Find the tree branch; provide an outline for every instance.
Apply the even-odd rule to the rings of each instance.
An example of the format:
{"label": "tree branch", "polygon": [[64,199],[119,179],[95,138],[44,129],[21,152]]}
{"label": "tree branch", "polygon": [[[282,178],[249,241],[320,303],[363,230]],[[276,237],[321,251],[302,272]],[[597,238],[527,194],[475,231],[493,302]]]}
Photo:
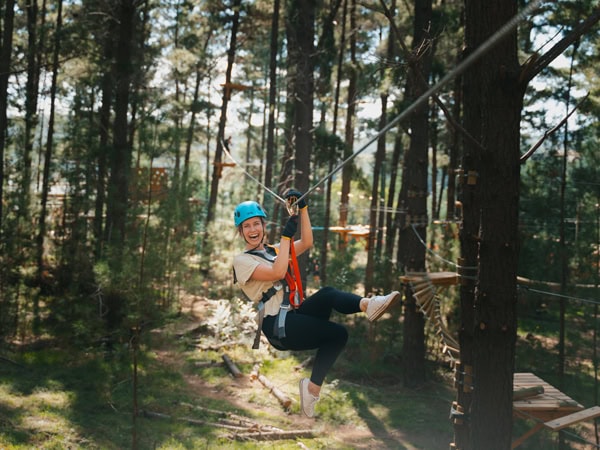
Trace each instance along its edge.
{"label": "tree branch", "polygon": [[520,157],[520,163],[522,164],[527,161],[546,139],[562,127],[562,126],[570,117],[584,102],[589,96],[589,92],[584,98],[580,100],[570,112],[555,126],[551,129],[546,131],[542,137],[525,153]]}
{"label": "tree branch", "polygon": [[597,6],[590,16],[576,26],[561,40],[554,45],[549,51],[538,57],[531,57],[522,67],[521,74],[519,78],[522,84],[526,85],[536,76],[567,49],[571,45],[583,35],[590,31],[600,20],[600,6]]}
{"label": "tree branch", "polygon": [[[416,75],[416,78],[423,88],[429,88],[429,84],[418,67],[418,57],[409,50],[403,40],[400,32],[394,23],[392,15],[384,0],[380,0],[380,3],[383,10],[383,13],[388,20],[390,27],[408,62],[409,67],[413,70]],[[446,119],[453,129],[457,131],[462,135],[473,145],[477,148],[483,149],[482,145],[461,126],[452,116],[449,110],[441,100],[437,94],[432,94],[431,97],[442,111]]]}

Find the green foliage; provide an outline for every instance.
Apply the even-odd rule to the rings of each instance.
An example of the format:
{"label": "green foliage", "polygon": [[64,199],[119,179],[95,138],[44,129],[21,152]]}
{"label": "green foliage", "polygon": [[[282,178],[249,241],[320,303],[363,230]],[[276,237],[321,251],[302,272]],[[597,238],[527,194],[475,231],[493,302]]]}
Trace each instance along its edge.
{"label": "green foliage", "polygon": [[341,290],[353,292],[356,288],[358,283],[364,279],[364,267],[359,267],[354,261],[355,256],[359,250],[359,244],[354,242],[348,244],[344,251],[333,252],[328,262],[327,271],[328,283]]}

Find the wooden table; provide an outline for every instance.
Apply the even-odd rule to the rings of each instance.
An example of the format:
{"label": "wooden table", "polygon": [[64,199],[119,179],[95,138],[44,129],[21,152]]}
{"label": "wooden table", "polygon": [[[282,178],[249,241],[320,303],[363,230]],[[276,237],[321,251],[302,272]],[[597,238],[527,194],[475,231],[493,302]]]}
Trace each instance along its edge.
{"label": "wooden table", "polygon": [[513,401],[513,416],[518,418],[536,420],[536,425],[512,443],[513,450],[534,434],[544,427],[556,431],[584,420],[600,416],[600,407],[596,406],[587,409],[564,393],[532,373],[514,373],[513,391],[518,392],[524,389],[538,389],[543,388],[543,392],[530,397]]}

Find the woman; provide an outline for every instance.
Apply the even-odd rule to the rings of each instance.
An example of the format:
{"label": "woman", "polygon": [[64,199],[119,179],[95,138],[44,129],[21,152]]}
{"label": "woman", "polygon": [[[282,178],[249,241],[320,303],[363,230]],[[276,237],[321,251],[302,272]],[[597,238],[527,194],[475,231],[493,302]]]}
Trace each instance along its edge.
{"label": "woman", "polygon": [[[301,379],[299,385],[300,391],[301,409],[306,416],[313,417],[315,404],[319,399],[321,387],[325,377],[347,342],[348,336],[346,328],[329,320],[332,310],[345,314],[365,312],[369,321],[375,321],[401,297],[398,291],[388,295],[365,298],[330,287],[322,288],[301,303],[298,308],[288,308],[288,298],[294,301],[293,280],[284,281],[289,265],[292,245],[297,256],[305,252],[313,246],[313,235],[306,201],[302,198],[297,204],[299,213],[290,217],[283,230],[279,245],[274,248],[265,244],[266,226],[266,213],[258,203],[251,201],[240,203],[234,210],[234,223],[246,244],[244,252],[234,257],[234,274],[245,296],[259,306],[259,328],[274,347],[280,350],[302,350],[317,349],[310,379]],[[292,190],[285,195],[286,200],[296,201],[303,194]],[[299,240],[293,241],[299,221],[302,235]]]}

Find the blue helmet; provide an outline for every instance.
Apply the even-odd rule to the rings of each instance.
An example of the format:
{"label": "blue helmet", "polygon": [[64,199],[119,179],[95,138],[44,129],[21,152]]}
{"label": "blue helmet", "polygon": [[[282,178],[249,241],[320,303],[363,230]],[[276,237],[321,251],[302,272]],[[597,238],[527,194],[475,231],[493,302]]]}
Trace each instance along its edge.
{"label": "blue helmet", "polygon": [[255,217],[259,217],[266,218],[267,216],[265,212],[261,206],[257,202],[253,201],[245,201],[236,206],[234,213],[234,222],[236,227],[240,226],[244,221],[250,218]]}

